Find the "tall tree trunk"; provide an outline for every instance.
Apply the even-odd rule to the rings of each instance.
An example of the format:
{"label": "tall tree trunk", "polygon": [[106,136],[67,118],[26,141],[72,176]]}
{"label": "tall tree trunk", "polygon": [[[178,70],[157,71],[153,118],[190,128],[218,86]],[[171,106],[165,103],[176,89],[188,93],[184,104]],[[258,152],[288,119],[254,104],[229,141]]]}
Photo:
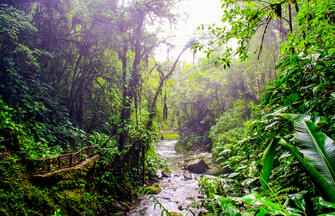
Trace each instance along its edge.
{"label": "tall tree trunk", "polygon": [[128,85],[127,80],[127,50],[127,46],[124,46],[122,51],[119,52],[119,58],[121,59],[122,65],[122,73],[123,71],[122,78],[122,100],[121,119],[121,125],[122,131],[119,138],[119,145],[118,147],[119,151],[123,151],[125,143],[127,139],[127,134],[124,130],[127,121],[129,121],[130,115],[130,106],[128,90],[127,85]]}
{"label": "tall tree trunk", "polygon": [[139,13],[137,21],[137,25],[135,37],[135,56],[132,67],[132,72],[130,84],[130,96],[133,101],[134,101],[136,118],[136,125],[138,121],[138,115],[137,117],[138,111],[138,98],[137,92],[138,94],[139,85],[141,77],[140,78],[139,68],[141,57],[141,48],[142,34],[142,30],[144,19],[144,15]]}
{"label": "tall tree trunk", "polygon": [[78,76],[77,73],[79,66],[79,64],[82,58],[82,54],[81,56],[80,54],[76,62],[75,68],[73,74],[72,81],[71,85],[70,94],[67,101],[67,107],[69,110],[70,117],[74,116],[73,115],[74,107],[74,97],[76,86],[77,81],[76,80]]}
{"label": "tall tree trunk", "polygon": [[[290,3],[288,7],[289,11],[289,21],[290,33],[294,32],[293,31],[293,25],[292,21],[293,23],[292,16],[292,11]],[[293,55],[295,52],[295,51],[293,47],[292,47],[291,51]]]}
{"label": "tall tree trunk", "polygon": [[84,126],[83,125],[84,119],[84,109],[85,111],[84,104],[84,97],[86,89],[88,82],[87,83],[83,77],[80,82],[80,84],[78,88],[78,93],[76,97],[77,97],[78,103],[78,107],[76,111],[76,119],[80,127]]}

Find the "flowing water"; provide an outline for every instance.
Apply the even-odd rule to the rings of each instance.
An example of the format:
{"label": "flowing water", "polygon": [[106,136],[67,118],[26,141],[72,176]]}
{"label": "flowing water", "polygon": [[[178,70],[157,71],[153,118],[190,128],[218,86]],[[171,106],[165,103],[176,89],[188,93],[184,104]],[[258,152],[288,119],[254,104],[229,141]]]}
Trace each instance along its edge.
{"label": "flowing water", "polygon": [[[192,174],[192,178],[185,178],[183,173],[185,172],[182,168],[178,167],[178,163],[184,160],[185,156],[175,151],[175,145],[177,141],[162,141],[156,144],[156,150],[162,157],[166,159],[171,169],[171,177],[164,178],[159,181],[158,184],[162,190],[160,194],[155,195],[155,196],[163,206],[171,212],[175,212],[184,215],[193,215],[190,211],[184,210],[179,210],[177,206],[185,208],[193,202],[193,201],[198,200],[199,192],[196,190],[197,186],[197,179],[200,176],[196,174]],[[161,211],[159,206],[154,207],[155,203],[149,199],[149,195],[145,195],[135,202],[132,209],[128,214],[130,216],[152,216],[161,215]]]}

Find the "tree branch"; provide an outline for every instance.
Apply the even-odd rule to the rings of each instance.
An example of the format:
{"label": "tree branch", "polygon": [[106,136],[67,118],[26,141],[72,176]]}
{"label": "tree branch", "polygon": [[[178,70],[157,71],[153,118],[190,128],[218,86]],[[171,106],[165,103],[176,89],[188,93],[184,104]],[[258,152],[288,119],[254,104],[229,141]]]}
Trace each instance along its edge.
{"label": "tree branch", "polygon": [[195,42],[196,41],[192,40],[190,42],[186,44],[182,51],[180,52],[173,65],[169,72],[161,79],[160,84],[155,94],[149,109],[149,116],[147,124],[146,123],[147,128],[151,128],[153,121],[153,119],[156,113],[156,102],[158,98],[158,96],[163,86],[165,81],[170,77],[175,69],[178,62],[179,62],[180,58],[185,51],[189,48],[192,47]]}

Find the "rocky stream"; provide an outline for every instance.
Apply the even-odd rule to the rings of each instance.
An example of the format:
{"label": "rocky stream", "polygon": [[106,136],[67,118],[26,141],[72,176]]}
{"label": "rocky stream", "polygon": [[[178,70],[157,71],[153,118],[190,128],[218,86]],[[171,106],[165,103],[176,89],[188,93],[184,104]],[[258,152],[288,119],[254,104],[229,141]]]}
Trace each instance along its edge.
{"label": "rocky stream", "polygon": [[[207,164],[211,161],[210,153],[197,154],[197,158],[194,156],[188,157],[175,151],[175,145],[177,141],[162,141],[156,144],[156,150],[161,156],[167,160],[167,162],[171,169],[171,173],[164,174],[166,177],[160,179],[160,180],[157,184],[161,190],[161,193],[155,195],[158,201],[173,215],[192,215],[199,210],[192,207],[193,202],[202,198],[197,190],[198,180],[202,172],[205,172],[208,168]],[[128,214],[128,216],[150,216],[161,215],[161,208],[147,195],[142,195],[134,204],[131,210]],[[192,170],[192,164],[189,170],[182,169],[186,160],[187,163],[189,159],[197,163],[196,167],[201,169],[199,170]],[[188,170],[194,171],[192,173]]]}

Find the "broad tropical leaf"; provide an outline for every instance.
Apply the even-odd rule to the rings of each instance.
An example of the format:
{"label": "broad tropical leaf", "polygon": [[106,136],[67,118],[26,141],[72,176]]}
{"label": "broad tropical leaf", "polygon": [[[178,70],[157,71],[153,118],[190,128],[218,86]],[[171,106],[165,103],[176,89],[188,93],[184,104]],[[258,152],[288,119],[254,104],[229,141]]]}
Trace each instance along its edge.
{"label": "broad tropical leaf", "polygon": [[326,201],[321,200],[319,203],[319,205],[323,206],[322,207],[335,209],[335,203],[331,203]]}
{"label": "broad tropical leaf", "polygon": [[314,183],[319,190],[323,197],[327,200],[331,202],[335,202],[335,189],[329,183],[325,178],[325,177],[318,172],[309,162],[304,159],[300,151],[293,145],[289,143],[285,140],[281,139],[278,144],[280,144],[286,148],[291,152],[291,154],[295,156],[298,160],[304,167]]}
{"label": "broad tropical leaf", "polygon": [[[319,205],[322,207],[320,208],[324,208],[335,209],[335,203],[331,203],[326,201],[323,201],[323,200],[319,202]],[[334,216],[335,214],[335,212],[330,212],[332,213],[326,213],[318,215],[319,216]]]}
{"label": "broad tropical leaf", "polygon": [[262,206],[266,212],[272,215],[301,215],[302,211],[298,209],[285,207],[278,201],[279,202],[274,202],[272,201],[268,198],[256,193],[252,193],[246,195],[242,197],[230,197],[231,200],[236,201],[241,201],[249,205]]}
{"label": "broad tropical leaf", "polygon": [[279,116],[280,116],[289,120],[294,121],[302,121],[300,120],[307,121],[312,121],[317,125],[321,123],[326,123],[326,119],[325,117],[317,116],[312,116],[303,114],[285,113],[277,113],[274,115]]}
{"label": "broad tropical leaf", "polygon": [[267,186],[273,165],[275,154],[277,144],[277,140],[275,139],[273,140],[272,140],[270,144],[265,151],[263,157],[263,163],[264,163],[262,172],[260,180],[262,186],[264,191],[266,191],[268,186]]}
{"label": "broad tropical leaf", "polygon": [[295,135],[296,142],[302,147],[301,151],[306,159],[326,178],[329,184],[335,189],[335,145],[333,140],[325,134],[319,130],[315,124],[310,121],[306,121],[302,120],[296,122],[295,126],[298,132]]}

